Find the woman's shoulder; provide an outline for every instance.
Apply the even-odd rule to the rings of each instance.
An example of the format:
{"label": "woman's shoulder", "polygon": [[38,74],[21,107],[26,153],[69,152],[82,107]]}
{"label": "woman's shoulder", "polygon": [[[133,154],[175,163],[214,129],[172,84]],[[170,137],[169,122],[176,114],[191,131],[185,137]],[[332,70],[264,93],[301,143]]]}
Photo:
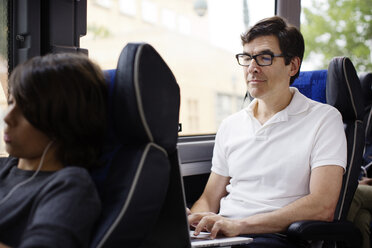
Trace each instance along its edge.
{"label": "woman's shoulder", "polygon": [[93,200],[99,204],[99,197],[97,192],[96,187],[89,173],[85,168],[72,166],[67,166],[62,169],[57,171],[50,176],[47,181],[42,190],[41,194],[53,194],[56,198],[61,197],[65,198],[66,196],[71,199],[76,198],[83,198]]}
{"label": "woman's shoulder", "polygon": [[11,166],[18,163],[18,158],[13,157],[9,156],[7,157],[0,157],[0,166],[9,165]]}
{"label": "woman's shoulder", "polygon": [[89,176],[88,170],[82,167],[74,166],[65,166],[64,168],[58,171],[57,170],[57,174],[62,175],[72,175],[85,176]]}
{"label": "woman's shoulder", "polygon": [[93,182],[91,177],[87,169],[81,167],[73,166],[67,166],[62,169],[57,171],[53,174],[53,179],[51,180],[69,182],[75,184],[88,185],[92,185],[93,187]]}
{"label": "woman's shoulder", "polygon": [[9,171],[12,167],[17,166],[18,162],[18,158],[12,157],[8,156],[10,157],[0,157],[0,174],[2,174],[7,171]]}

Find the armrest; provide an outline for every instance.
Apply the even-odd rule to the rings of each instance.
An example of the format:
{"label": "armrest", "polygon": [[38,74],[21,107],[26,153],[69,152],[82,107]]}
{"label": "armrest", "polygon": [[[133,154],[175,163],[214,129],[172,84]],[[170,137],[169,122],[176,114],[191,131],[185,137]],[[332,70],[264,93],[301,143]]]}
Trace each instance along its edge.
{"label": "armrest", "polygon": [[287,234],[289,238],[297,240],[307,240],[318,241],[322,240],[327,241],[338,241],[343,242],[347,244],[352,247],[360,247],[362,241],[360,232],[351,222],[347,221],[335,221],[331,222],[319,221],[298,221],[300,222],[295,222],[290,225],[287,231]]}

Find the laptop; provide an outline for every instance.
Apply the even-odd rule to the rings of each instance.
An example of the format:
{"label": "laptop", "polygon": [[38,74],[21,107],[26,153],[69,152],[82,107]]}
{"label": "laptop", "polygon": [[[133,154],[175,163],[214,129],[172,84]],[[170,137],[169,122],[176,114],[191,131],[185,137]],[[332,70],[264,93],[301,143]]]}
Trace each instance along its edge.
{"label": "laptop", "polygon": [[191,245],[192,248],[207,247],[222,247],[236,245],[241,245],[248,244],[252,242],[253,242],[253,238],[247,237],[239,237],[241,236],[233,237],[229,237],[219,236],[214,239],[210,239],[210,233],[206,232],[201,232],[198,236],[194,236],[193,231],[190,231],[190,235]]}

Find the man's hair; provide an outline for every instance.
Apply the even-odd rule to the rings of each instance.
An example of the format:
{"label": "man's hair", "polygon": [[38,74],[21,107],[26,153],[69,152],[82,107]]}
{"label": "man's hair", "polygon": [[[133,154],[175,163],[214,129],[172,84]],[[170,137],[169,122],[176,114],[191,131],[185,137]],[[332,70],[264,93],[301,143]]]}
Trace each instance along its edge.
{"label": "man's hair", "polygon": [[15,68],[9,79],[9,92],[14,98],[18,106],[27,120],[36,128],[53,140],[56,145],[57,157],[65,166],[78,166],[88,168],[97,165],[102,148],[106,126],[107,110],[106,104],[107,94],[105,79],[100,67],[91,62],[85,54],[52,54],[40,57],[35,57]]}
{"label": "man's hair", "polygon": [[[264,19],[258,22],[245,33],[241,35],[241,38],[243,46],[248,43],[259,37],[273,35],[277,37],[282,54],[284,54],[285,63],[287,66],[294,57],[300,57],[300,67],[302,62],[305,47],[303,37],[299,30],[294,26],[287,24],[286,20],[278,16],[273,17]],[[299,70],[296,75],[292,76],[290,80],[290,84],[292,84],[299,74]]]}

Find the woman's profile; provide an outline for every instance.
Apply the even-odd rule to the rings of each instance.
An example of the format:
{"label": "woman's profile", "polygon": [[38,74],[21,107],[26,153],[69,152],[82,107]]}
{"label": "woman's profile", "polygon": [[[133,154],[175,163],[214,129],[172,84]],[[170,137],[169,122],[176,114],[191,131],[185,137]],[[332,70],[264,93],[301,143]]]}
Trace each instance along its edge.
{"label": "woman's profile", "polygon": [[106,85],[101,69],[84,55],[72,54],[55,54],[33,58],[15,68],[9,79],[8,110],[4,118],[5,125],[4,134],[5,147],[10,157],[0,159],[0,243],[7,247],[88,247],[92,228],[100,213],[100,200],[88,172],[90,168],[98,164],[105,132],[106,114]]}

